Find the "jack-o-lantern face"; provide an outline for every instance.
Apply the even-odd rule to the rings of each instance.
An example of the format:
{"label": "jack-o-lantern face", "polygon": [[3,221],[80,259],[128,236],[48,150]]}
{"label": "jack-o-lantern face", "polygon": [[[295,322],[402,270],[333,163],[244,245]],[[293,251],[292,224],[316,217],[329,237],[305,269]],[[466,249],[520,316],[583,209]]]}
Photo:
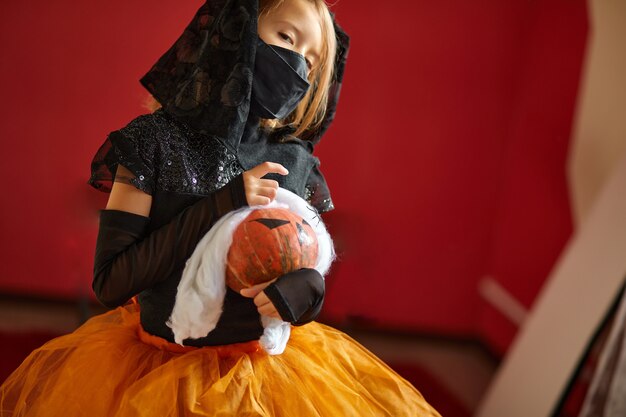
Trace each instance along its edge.
{"label": "jack-o-lantern face", "polygon": [[314,267],[317,260],[318,250],[317,238],[315,232],[309,223],[301,217],[287,209],[277,208],[255,209],[241,223],[233,234],[233,240],[228,253],[226,269],[226,282],[229,287],[238,292],[244,288],[272,280],[283,274],[305,267],[310,268]]}

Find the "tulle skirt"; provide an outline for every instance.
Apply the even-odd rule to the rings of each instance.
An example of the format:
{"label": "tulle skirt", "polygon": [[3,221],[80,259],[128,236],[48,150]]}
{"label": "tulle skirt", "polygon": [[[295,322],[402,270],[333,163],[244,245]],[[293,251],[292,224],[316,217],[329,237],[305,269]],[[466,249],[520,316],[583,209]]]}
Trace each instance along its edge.
{"label": "tulle skirt", "polygon": [[361,345],[344,333],[317,322],[294,328],[286,350],[282,355],[271,356],[262,351],[256,341],[234,345],[197,348],[179,346],[148,334],[140,326],[138,304],[128,304],[92,318],[72,333],[53,339],[31,353],[0,388],[0,416],[108,416],[159,416],[283,416],[296,417],[319,416],[440,416],[414,387]]}

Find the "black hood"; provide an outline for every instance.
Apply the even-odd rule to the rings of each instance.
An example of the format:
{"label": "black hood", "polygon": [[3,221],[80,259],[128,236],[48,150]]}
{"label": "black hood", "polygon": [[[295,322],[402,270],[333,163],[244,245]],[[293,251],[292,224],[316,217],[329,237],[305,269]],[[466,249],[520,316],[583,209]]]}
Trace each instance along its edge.
{"label": "black hood", "polygon": [[[139,81],[161,104],[165,111],[199,132],[218,137],[237,154],[244,130],[249,119],[250,99],[258,32],[258,0],[210,0],[202,5],[182,34],[174,44]],[[299,139],[305,141],[310,152],[319,141],[334,119],[349,47],[349,37],[335,21],[335,16],[331,12],[337,38],[337,52],[335,62],[334,77],[329,90],[327,112],[321,125],[304,133]],[[289,125],[279,131],[292,134],[295,129]]]}

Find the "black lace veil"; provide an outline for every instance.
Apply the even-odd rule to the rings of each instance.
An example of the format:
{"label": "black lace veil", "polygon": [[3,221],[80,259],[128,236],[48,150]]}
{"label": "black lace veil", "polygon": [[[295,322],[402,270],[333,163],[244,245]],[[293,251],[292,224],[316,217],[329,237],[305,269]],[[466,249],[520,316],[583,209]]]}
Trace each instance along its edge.
{"label": "black lace veil", "polygon": [[[161,103],[164,109],[198,131],[222,138],[233,150],[237,151],[248,115],[256,49],[258,14],[258,0],[209,0],[202,5],[182,34],[173,45],[139,81]],[[333,79],[330,86],[326,116],[319,127],[309,132],[302,138],[316,145],[334,118],[349,48],[349,37],[335,20],[335,16],[331,13],[337,38],[337,50]]]}
{"label": "black lace veil", "polygon": [[[139,81],[161,103],[163,111],[197,133],[216,137],[236,155],[241,151],[240,146],[248,118],[257,38],[258,0],[208,0],[198,10],[181,35]],[[151,194],[155,187],[154,168],[151,164],[155,144],[151,138],[142,138],[142,122],[147,123],[146,117],[141,117],[124,128],[111,133],[92,161],[89,184],[103,191],[109,191],[119,162],[135,174],[132,178],[116,178]],[[321,212],[328,211],[334,208],[325,179],[319,168],[319,159],[311,154],[334,119],[348,53],[350,38],[335,20],[335,15],[331,12],[337,39],[337,49],[333,78],[329,89],[327,111],[320,125],[305,132],[301,137],[292,140],[308,149],[308,160],[300,164],[308,170],[305,184],[293,185],[293,189],[301,189],[304,197]],[[267,152],[256,152],[280,163],[283,158],[294,157],[267,145]],[[272,134],[289,135],[295,131],[290,125]],[[238,156],[246,170],[245,161],[251,159],[243,154]]]}

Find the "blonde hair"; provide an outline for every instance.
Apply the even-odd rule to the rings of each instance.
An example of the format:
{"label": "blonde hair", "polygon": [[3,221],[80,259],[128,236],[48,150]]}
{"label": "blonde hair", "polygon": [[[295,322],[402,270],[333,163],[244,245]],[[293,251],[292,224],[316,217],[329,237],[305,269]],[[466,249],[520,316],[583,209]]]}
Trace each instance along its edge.
{"label": "blonde hair", "polygon": [[[260,119],[260,125],[265,128],[274,129],[288,125],[292,125],[297,128],[293,135],[299,137],[309,130],[317,128],[323,120],[326,114],[329,89],[334,75],[334,65],[337,46],[337,41],[332,18],[326,0],[306,0],[314,4],[321,19],[321,26],[323,39],[319,62],[309,71],[308,80],[311,86],[294,111],[284,119]],[[281,6],[285,0],[259,0],[259,17],[270,13]],[[161,107],[160,103],[150,95],[144,104],[150,111],[154,111]]]}

